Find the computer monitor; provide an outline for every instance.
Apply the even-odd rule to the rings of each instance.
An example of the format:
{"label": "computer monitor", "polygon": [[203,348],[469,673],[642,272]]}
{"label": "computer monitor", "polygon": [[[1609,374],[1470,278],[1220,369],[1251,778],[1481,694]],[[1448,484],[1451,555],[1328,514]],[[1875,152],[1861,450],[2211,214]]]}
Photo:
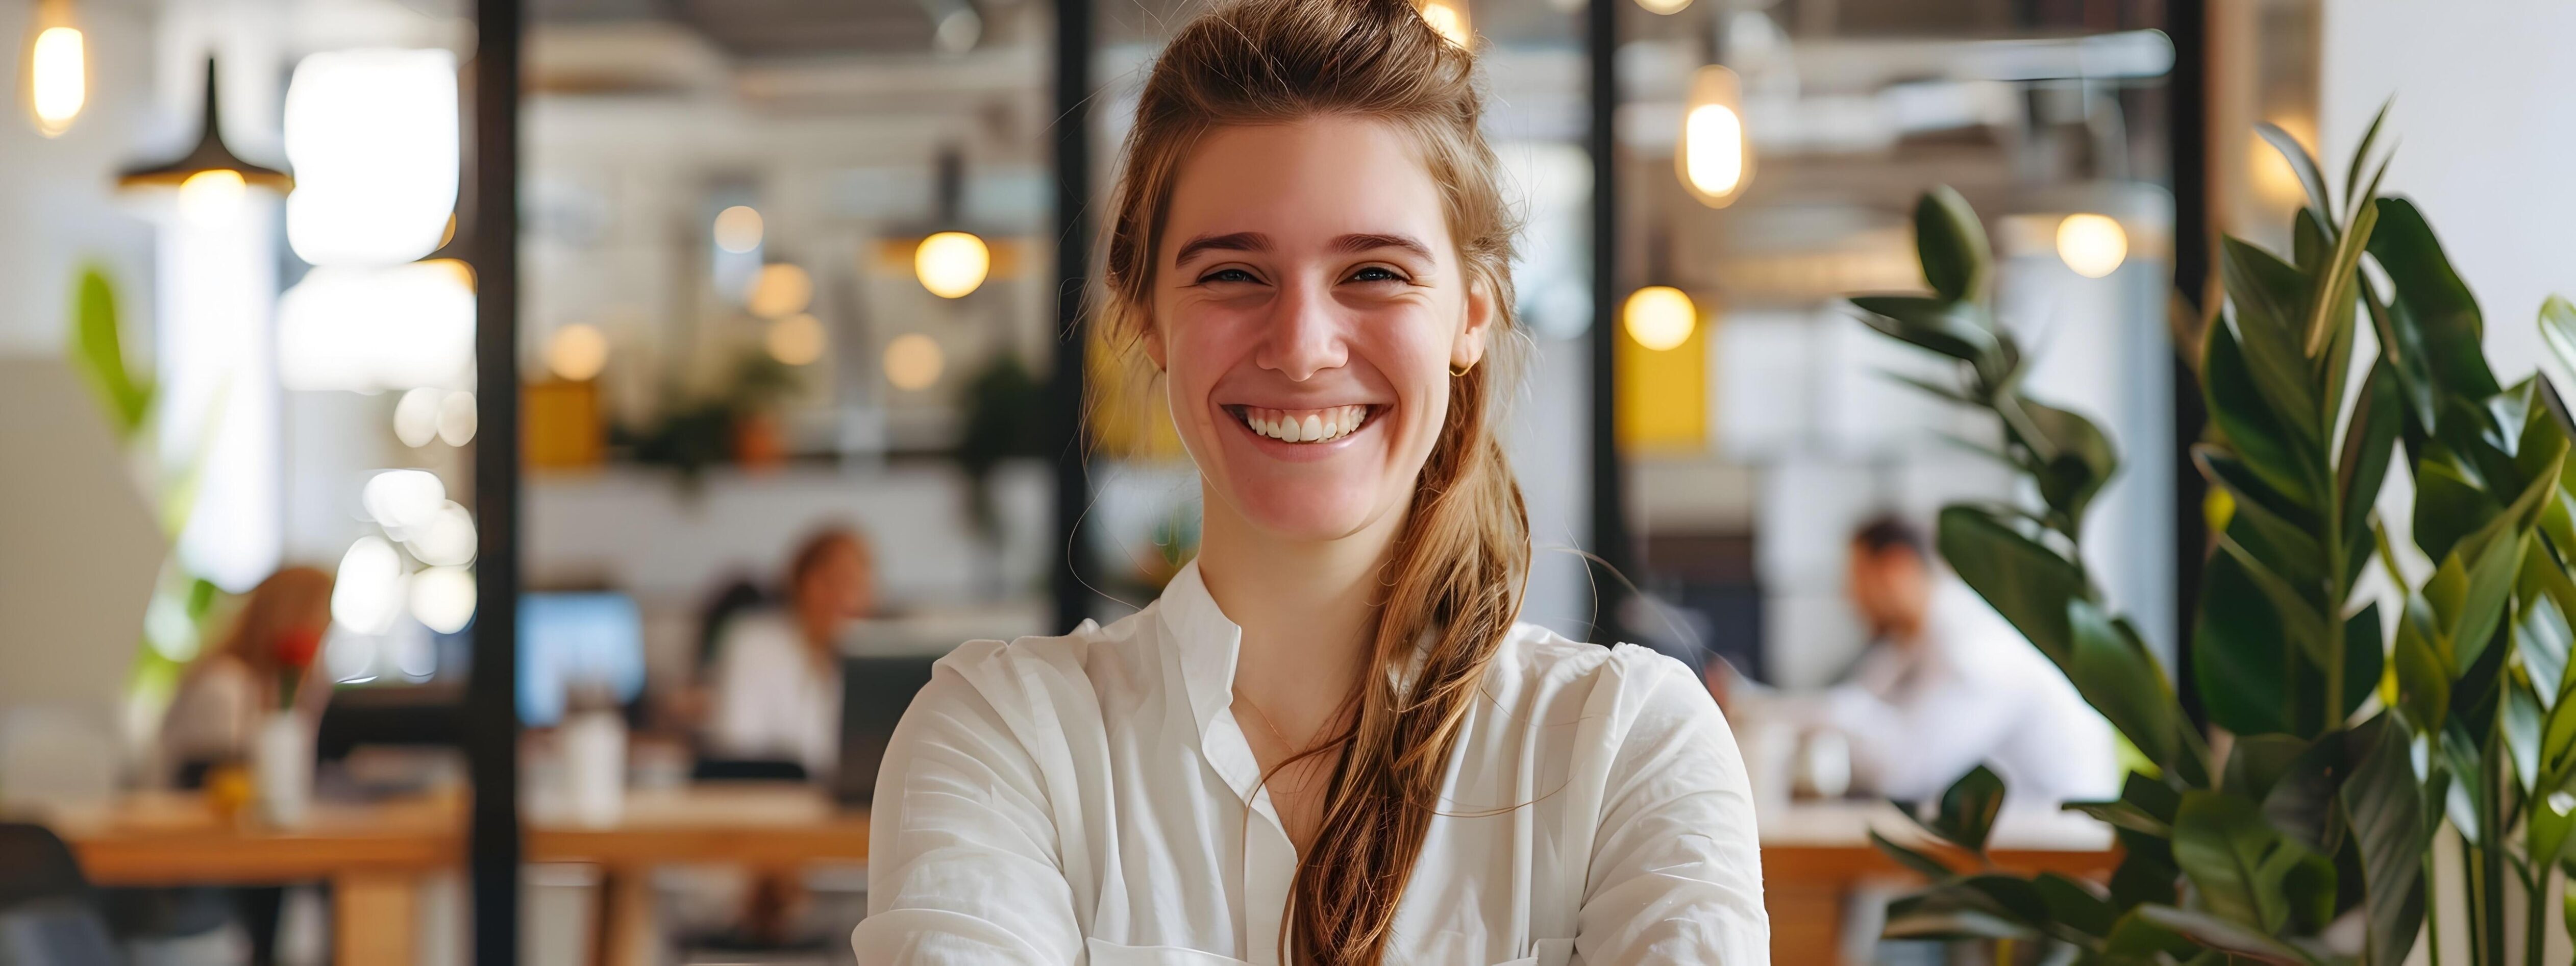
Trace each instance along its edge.
{"label": "computer monitor", "polygon": [[917,694],[930,682],[938,656],[854,657],[844,660],[841,747],[834,783],[835,797],[845,806],[866,807],[873,798],[878,774],[891,734]]}
{"label": "computer monitor", "polygon": [[620,704],[633,701],[643,690],[645,675],[640,611],[625,594],[605,592],[523,594],[519,609],[518,678],[517,703],[522,724],[539,727],[557,724],[563,715],[568,687],[590,681],[605,686]]}

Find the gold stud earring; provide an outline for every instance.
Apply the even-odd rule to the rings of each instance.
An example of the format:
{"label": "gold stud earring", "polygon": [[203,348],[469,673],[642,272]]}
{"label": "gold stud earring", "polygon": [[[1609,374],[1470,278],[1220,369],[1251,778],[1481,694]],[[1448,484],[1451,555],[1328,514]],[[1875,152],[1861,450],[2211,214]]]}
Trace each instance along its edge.
{"label": "gold stud earring", "polygon": [[1468,366],[1464,367],[1454,367],[1450,369],[1450,375],[1454,378],[1464,378],[1472,368],[1472,363]]}

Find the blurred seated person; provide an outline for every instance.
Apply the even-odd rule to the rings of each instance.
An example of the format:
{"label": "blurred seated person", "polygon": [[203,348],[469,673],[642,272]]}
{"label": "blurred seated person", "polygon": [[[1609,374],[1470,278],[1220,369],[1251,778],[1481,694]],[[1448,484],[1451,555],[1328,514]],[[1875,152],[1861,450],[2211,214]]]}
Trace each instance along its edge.
{"label": "blurred seated person", "polygon": [[706,754],[721,759],[790,761],[803,765],[808,776],[818,780],[831,773],[838,761],[842,680],[838,643],[849,625],[869,614],[873,603],[873,562],[867,543],[855,529],[833,525],[804,539],[789,563],[783,607],[742,612],[720,628],[714,661],[709,711],[703,734]]}
{"label": "blurred seated person", "polygon": [[1796,726],[1839,732],[1851,749],[1853,783],[1864,791],[1902,800],[1930,800],[1981,763],[2005,780],[2011,800],[2022,807],[2116,798],[2121,777],[2112,728],[2081,697],[2056,666],[1964,583],[1933,560],[1923,533],[1901,518],[1881,517],[1858,528],[1850,542],[1846,591],[1873,643],[1840,684],[1817,696],[1783,702],[1777,710]]}
{"label": "blurred seated person", "polygon": [[245,761],[262,721],[285,708],[285,689],[293,685],[293,712],[318,720],[330,689],[316,658],[329,625],[333,577],[311,567],[287,567],[275,572],[251,590],[230,628],[214,647],[208,648],[184,671],[162,723],[160,734],[163,759],[179,769],[182,785],[192,785],[207,764]]}

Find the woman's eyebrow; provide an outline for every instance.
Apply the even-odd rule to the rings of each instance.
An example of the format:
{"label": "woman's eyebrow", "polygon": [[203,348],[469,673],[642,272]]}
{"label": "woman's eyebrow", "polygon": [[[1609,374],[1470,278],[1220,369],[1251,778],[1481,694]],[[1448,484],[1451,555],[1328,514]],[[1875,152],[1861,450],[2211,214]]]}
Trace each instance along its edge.
{"label": "woman's eyebrow", "polygon": [[1192,239],[1179,248],[1174,261],[1175,266],[1187,264],[1197,255],[1210,251],[1242,251],[1253,252],[1268,251],[1271,240],[1264,234],[1257,232],[1236,232],[1222,235],[1202,235]]}
{"label": "woman's eyebrow", "polygon": [[1410,236],[1393,234],[1359,233],[1343,235],[1333,240],[1332,247],[1335,251],[1347,254],[1354,254],[1382,248],[1396,248],[1406,251],[1426,260],[1434,258],[1430,248],[1422,242]]}

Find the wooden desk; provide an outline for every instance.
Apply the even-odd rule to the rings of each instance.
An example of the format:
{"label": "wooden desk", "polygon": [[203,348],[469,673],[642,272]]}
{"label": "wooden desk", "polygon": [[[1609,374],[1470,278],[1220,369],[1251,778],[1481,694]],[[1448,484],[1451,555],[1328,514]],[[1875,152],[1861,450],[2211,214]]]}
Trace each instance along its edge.
{"label": "wooden desk", "polygon": [[109,886],[278,885],[326,879],[333,884],[335,962],[399,965],[411,963],[416,954],[419,884],[422,875],[459,864],[464,850],[463,809],[454,799],[427,799],[357,805],[317,803],[308,823],[288,831],[220,820],[197,794],[139,793],[88,814],[50,818],[47,824],[69,843],[91,881]]}
{"label": "wooden desk", "polygon": [[688,863],[729,864],[769,873],[787,872],[815,863],[864,862],[868,847],[868,821],[865,812],[844,811],[812,785],[729,783],[694,786],[670,791],[629,793],[619,823],[605,828],[581,828],[542,814],[531,818],[525,844],[526,861],[587,863],[600,866],[603,878],[593,961],[607,966],[649,963],[657,934],[649,875],[653,866]]}
{"label": "wooden desk", "polygon": [[[1939,852],[1910,820],[1885,803],[1832,802],[1798,804],[1760,811],[1765,905],[1769,915],[1775,963],[1840,963],[1847,904],[1858,889],[1874,885],[1910,886],[1922,882],[1920,876],[1892,861],[1870,843],[1866,834],[1873,829],[1897,842]],[[2054,813],[2004,817],[1998,824],[1987,856],[2002,870],[2024,874],[2051,871],[2094,881],[2105,880],[2119,859],[2107,827],[2079,815]]]}

